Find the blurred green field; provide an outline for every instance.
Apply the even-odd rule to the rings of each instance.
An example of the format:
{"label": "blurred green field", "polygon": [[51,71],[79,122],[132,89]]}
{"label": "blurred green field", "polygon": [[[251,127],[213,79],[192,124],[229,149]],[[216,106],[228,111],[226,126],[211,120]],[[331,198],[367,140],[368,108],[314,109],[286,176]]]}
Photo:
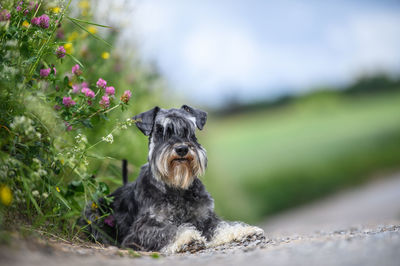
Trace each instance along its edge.
{"label": "blurred green field", "polygon": [[214,198],[217,212],[226,219],[237,219],[249,222],[256,222],[268,215],[306,202],[351,185],[359,183],[382,171],[389,171],[400,167],[400,92],[354,96],[347,96],[335,92],[317,93],[297,100],[289,105],[273,109],[221,117],[210,115],[204,132],[199,133],[199,140],[208,151],[209,167],[203,180]]}

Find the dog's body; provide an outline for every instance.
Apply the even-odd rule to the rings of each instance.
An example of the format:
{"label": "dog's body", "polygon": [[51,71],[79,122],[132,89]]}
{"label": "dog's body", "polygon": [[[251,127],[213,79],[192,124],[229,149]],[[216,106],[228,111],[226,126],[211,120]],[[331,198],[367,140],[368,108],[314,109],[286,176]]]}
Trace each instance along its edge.
{"label": "dog's body", "polygon": [[[94,239],[105,243],[116,244],[137,249],[159,251],[169,253],[196,250],[209,246],[214,246],[233,241],[240,241],[253,236],[263,239],[263,231],[259,228],[238,222],[226,222],[217,217],[214,211],[214,204],[213,200],[198,177],[204,173],[207,163],[206,152],[197,141],[195,134],[195,127],[202,129],[206,121],[206,112],[184,105],[181,109],[161,109],[157,107],[134,117],[137,126],[149,139],[149,162],[143,166],[137,180],[118,189],[109,196],[114,200],[107,206],[105,199],[100,199],[95,208],[88,206],[85,211],[85,218],[90,221],[89,232]],[[98,218],[104,215],[109,209],[112,214],[103,220]]]}

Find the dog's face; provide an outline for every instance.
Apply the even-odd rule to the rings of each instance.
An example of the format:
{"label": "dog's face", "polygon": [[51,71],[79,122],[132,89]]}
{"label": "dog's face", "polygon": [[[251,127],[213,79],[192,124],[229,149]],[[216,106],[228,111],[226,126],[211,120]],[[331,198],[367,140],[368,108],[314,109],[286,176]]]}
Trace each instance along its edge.
{"label": "dog's face", "polygon": [[154,177],[170,186],[183,189],[187,189],[195,178],[204,174],[207,164],[206,150],[198,143],[195,135],[196,127],[201,130],[205,125],[207,117],[207,112],[184,105],[179,109],[172,108],[167,110],[157,107],[133,117],[136,122],[137,127],[147,136],[149,136],[149,153],[148,158],[152,172]]}

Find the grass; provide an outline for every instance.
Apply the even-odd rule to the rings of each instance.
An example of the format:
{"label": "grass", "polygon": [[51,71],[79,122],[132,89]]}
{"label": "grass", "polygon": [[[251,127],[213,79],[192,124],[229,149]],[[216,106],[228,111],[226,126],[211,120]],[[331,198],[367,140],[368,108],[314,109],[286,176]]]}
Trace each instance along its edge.
{"label": "grass", "polygon": [[292,207],[365,180],[373,173],[382,169],[394,168],[400,166],[400,92],[359,97],[342,96],[338,93],[329,93],[303,98],[288,106],[277,109],[241,114],[225,118],[215,118],[211,116],[206,132],[202,134],[200,139],[208,151],[209,161],[209,169],[204,181],[216,201],[216,210],[224,217],[230,219],[238,219],[250,222],[258,221],[265,216]]}

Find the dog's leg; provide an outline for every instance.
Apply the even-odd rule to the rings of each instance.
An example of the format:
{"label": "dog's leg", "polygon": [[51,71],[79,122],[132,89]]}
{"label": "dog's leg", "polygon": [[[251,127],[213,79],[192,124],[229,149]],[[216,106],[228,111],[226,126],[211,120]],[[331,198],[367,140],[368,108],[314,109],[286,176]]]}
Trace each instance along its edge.
{"label": "dog's leg", "polygon": [[194,252],[205,248],[206,244],[206,239],[202,236],[200,231],[196,230],[196,228],[192,226],[183,224],[184,225],[179,226],[175,235],[172,242],[171,242],[161,250],[164,253],[174,253],[185,252],[189,251],[190,252]]}
{"label": "dog's leg", "polygon": [[184,225],[178,227],[178,226],[165,222],[161,222],[149,217],[143,217],[135,222],[132,226],[128,235],[122,240],[122,246],[129,247],[137,250],[156,251],[160,251],[164,253],[172,253],[198,250],[205,247],[205,238],[200,235],[202,234],[193,227]]}
{"label": "dog's leg", "polygon": [[213,247],[225,244],[231,242],[242,242],[249,239],[265,239],[264,235],[264,231],[260,228],[255,226],[251,226],[241,222],[233,222],[221,221],[215,229],[214,234],[210,242],[207,243],[207,247]]}

